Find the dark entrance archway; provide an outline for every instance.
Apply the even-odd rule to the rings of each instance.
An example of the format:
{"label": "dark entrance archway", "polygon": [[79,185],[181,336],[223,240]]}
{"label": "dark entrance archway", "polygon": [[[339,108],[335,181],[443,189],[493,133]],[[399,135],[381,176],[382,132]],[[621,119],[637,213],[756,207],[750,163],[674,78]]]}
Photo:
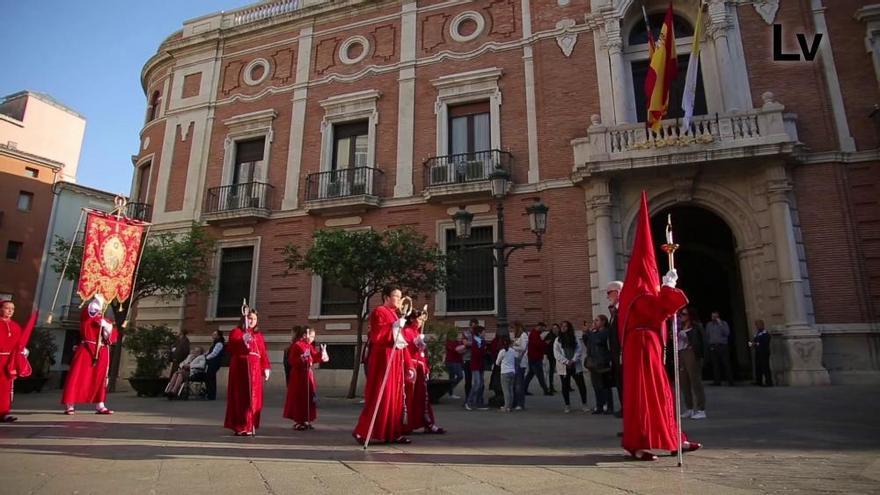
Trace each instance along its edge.
{"label": "dark entrance archway", "polygon": [[[685,291],[692,306],[696,308],[704,324],[709,320],[711,311],[719,311],[722,318],[730,324],[731,332],[729,348],[732,368],[736,379],[743,380],[752,377],[751,357],[747,345],[749,330],[746,314],[738,260],[736,254],[736,239],[725,221],[709,210],[690,204],[681,204],[666,208],[654,214],[651,220],[653,238],[658,245],[657,256],[662,274],[668,270],[667,255],[658,248],[665,238],[667,215],[671,214],[676,242],[681,246],[676,255],[676,266],[679,276],[678,287]],[[703,376],[710,379],[712,371],[707,357]]]}

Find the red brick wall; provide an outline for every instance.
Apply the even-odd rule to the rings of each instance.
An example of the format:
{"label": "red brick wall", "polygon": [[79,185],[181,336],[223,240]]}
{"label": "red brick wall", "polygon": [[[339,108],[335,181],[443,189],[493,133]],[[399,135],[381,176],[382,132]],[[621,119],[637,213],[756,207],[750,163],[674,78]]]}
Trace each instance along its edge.
{"label": "red brick wall", "polygon": [[855,138],[857,150],[876,149],[880,144],[880,135],[876,126],[872,126],[867,117],[871,112],[875,104],[880,103],[880,93],[872,59],[865,46],[866,26],[863,22],[855,21],[854,14],[859,8],[870,3],[862,0],[825,0],[825,14],[832,47],[851,134]]}
{"label": "red brick wall", "polygon": [[190,74],[184,77],[183,87],[182,94],[182,98],[187,98],[199,95],[199,93],[202,76],[201,72]]}
{"label": "red brick wall", "polygon": [[[166,194],[166,204],[163,206],[166,212],[178,211],[182,210],[187,182],[187,175],[192,147],[193,135],[195,126],[195,122],[187,122],[176,127],[174,149],[172,155],[168,186]],[[182,136],[186,131],[186,137]]]}
{"label": "red brick wall", "polygon": [[[837,149],[836,134],[827,90],[819,61],[774,62],[772,58],[773,29],[755,11],[751,5],[743,5],[738,10],[743,47],[749,74],[753,105],[760,108],[762,102],[761,95],[767,91],[774,93],[776,100],[785,105],[787,112],[795,112],[798,116],[797,126],[800,140],[814,151]],[[798,2],[780,2],[775,22],[783,25],[783,52],[788,53],[800,51],[794,33],[806,33],[809,40],[814,32],[808,0]]]}
{"label": "red brick wall", "polygon": [[[50,168],[43,165],[4,154],[0,154],[0,212],[3,212],[0,229],[0,292],[12,294],[16,307],[15,319],[22,323],[29,317],[34,300],[53,200],[52,187],[55,176]],[[33,193],[32,210],[23,212],[17,208],[20,191]],[[18,261],[7,261],[6,256],[9,241],[22,242],[22,247]],[[38,170],[38,178],[26,177],[25,167]]]}

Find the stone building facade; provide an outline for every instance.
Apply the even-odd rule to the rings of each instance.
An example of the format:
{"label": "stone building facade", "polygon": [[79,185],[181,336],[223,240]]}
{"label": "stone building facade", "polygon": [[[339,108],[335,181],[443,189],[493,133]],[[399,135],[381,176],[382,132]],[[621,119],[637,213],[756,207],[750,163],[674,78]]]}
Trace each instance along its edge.
{"label": "stone building facade", "polygon": [[[294,324],[311,323],[342,355],[354,339],[351,303],[343,292],[306,273],[285,274],[280,252],[289,242],[307,249],[315,229],[413,227],[444,249],[453,247],[451,214],[462,204],[476,215],[474,243],[490,242],[498,233],[486,175],[497,165],[509,169],[514,183],[506,200],[506,239],[516,242],[532,240],[524,208],[538,195],[551,209],[544,249],[518,251],[511,259],[506,290],[511,320],[579,322],[605,310],[605,283],[624,276],[639,193],[646,190],[659,236],[670,213],[682,246],[678,263],[682,286],[705,316],[717,308],[733,327],[732,349],[739,374],[748,376],[751,362],[746,345],[755,319],[764,319],[775,334],[773,365],[778,381],[794,385],[880,380],[880,137],[878,133],[880,6],[853,0],[835,0],[832,10],[820,0],[709,0],[704,15],[696,118],[684,133],[675,106],[659,135],[645,132],[641,88],[649,53],[641,4],[632,0],[423,0],[365,1],[277,0],[190,20],[165,40],[141,72],[148,104],[131,194],[133,201],[151,204],[156,230],[183,230],[193,221],[207,225],[218,240],[214,290],[170,304],[146,300],[138,310],[139,322],[165,322],[203,336],[235,324],[235,300],[245,296],[260,310],[276,362]],[[498,289],[486,256],[470,258],[469,280],[429,299],[437,317],[460,324],[475,316],[493,329]],[[697,1],[675,0],[677,45],[683,78],[697,17]],[[782,52],[798,53],[797,33],[823,34],[814,60],[774,62],[773,24],[782,25]],[[656,33],[668,2],[644,1],[650,25]]]}

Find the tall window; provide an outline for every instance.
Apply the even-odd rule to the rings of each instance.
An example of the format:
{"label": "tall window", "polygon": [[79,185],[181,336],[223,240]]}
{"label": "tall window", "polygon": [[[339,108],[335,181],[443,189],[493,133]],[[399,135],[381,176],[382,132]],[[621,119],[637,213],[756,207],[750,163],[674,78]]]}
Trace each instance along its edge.
{"label": "tall window", "polygon": [[235,149],[235,158],[232,181],[233,184],[240,184],[253,182],[262,176],[265,141],[265,137],[236,142]]}
{"label": "tall window", "polygon": [[352,290],[344,288],[339,285],[328,280],[322,280],[321,301],[321,315],[355,315],[359,313],[362,306],[358,304],[356,292]]}
{"label": "tall window", "polygon": [[489,150],[491,146],[490,125],[490,110],[488,101],[480,102],[454,106],[450,106],[448,110],[449,120],[449,154],[454,155],[465,153],[469,154]]}
{"label": "tall window", "polygon": [[136,202],[141,203],[147,203],[148,191],[151,169],[151,163],[148,162],[138,167],[137,190]]}
{"label": "tall window", "polygon": [[33,207],[34,195],[33,193],[25,191],[20,191],[17,205],[17,209],[24,212],[31,211],[32,207]]}
{"label": "tall window", "polygon": [[[461,252],[461,262],[457,276],[450,281],[446,293],[446,308],[448,312],[491,311],[495,309],[495,284],[492,249],[469,249]],[[459,251],[461,246],[490,246],[493,242],[493,226],[476,227],[472,227],[471,238],[460,240],[456,237],[454,228],[446,230],[446,250],[450,253]]]}
{"label": "tall window", "polygon": [[[644,20],[639,20],[630,31],[628,39],[627,55],[631,63],[633,87],[632,88],[638,122],[645,122],[647,113],[646,98],[644,87],[650,61],[648,59],[648,39],[646,25]],[[685,48],[677,46],[678,77],[671,83],[668,110],[665,118],[670,119],[682,118],[684,114],[681,105],[690,53],[690,46]],[[703,115],[707,114],[707,108],[701,67],[698,72],[694,106],[694,115]],[[682,17],[675,15],[673,19],[673,30],[676,40],[693,36],[694,32],[693,26]],[[649,16],[653,40],[657,40],[665,18],[665,13],[660,12]]]}
{"label": "tall window", "polygon": [[339,170],[357,167],[364,167],[368,166],[367,160],[368,140],[368,121],[364,120],[358,122],[342,124],[337,124],[333,126],[333,136],[334,140],[333,153],[333,157],[331,163],[331,170]]}
{"label": "tall window", "polygon": [[9,241],[7,246],[6,255],[6,260],[16,262],[20,260],[23,243],[16,241]]}
{"label": "tall window", "polygon": [[160,91],[154,91],[151,97],[150,101],[150,105],[148,121],[152,121],[158,118],[160,105]]}
{"label": "tall window", "polygon": [[234,317],[241,316],[241,305],[243,299],[250,298],[251,286],[251,280],[254,250],[254,246],[245,246],[243,247],[234,247],[221,249],[220,271],[218,281],[218,289],[216,313],[216,317]]}

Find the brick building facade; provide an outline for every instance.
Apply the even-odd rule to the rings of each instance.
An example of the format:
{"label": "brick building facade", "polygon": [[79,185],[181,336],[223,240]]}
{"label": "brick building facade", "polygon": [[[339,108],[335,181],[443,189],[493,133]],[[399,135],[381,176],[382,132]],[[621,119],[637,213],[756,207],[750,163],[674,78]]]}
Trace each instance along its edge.
{"label": "brick building facade", "polygon": [[[475,214],[475,242],[488,242],[498,234],[486,176],[496,166],[508,167],[514,182],[506,201],[506,239],[516,242],[532,240],[524,208],[538,195],[551,209],[544,249],[517,251],[506,274],[509,317],[527,322],[570,320],[576,324],[605,309],[604,286],[624,276],[639,192],[646,189],[658,231],[670,212],[683,247],[680,256],[681,285],[705,315],[717,308],[732,325],[737,368],[746,376],[751,365],[746,345],[754,318],[764,318],[775,333],[773,369],[783,384],[880,381],[880,180],[877,121],[868,117],[879,101],[880,43],[875,35],[880,9],[861,1],[839,0],[827,11],[820,0],[746,2],[711,0],[705,10],[696,119],[685,136],[673,112],[659,136],[646,135],[640,86],[647,62],[646,28],[639,3],[631,0],[485,0],[363,1],[277,0],[191,20],[164,41],[141,73],[148,104],[131,193],[132,201],[151,204],[156,230],[185,229],[193,220],[207,225],[218,240],[214,288],[210,294],[193,294],[174,304],[146,300],[138,310],[138,322],[165,322],[203,336],[235,323],[235,302],[246,296],[259,309],[276,362],[294,324],[311,323],[340,350],[353,341],[353,310],[344,292],[302,272],[285,276],[280,251],[288,242],[307,248],[315,229],[413,227],[444,248],[453,239],[451,214],[461,203]],[[437,317],[459,323],[475,316],[494,328],[496,285],[487,257],[473,259],[467,282],[429,299]],[[773,62],[773,23],[783,25],[783,52],[797,53],[796,33],[824,34],[815,61]],[[699,2],[675,0],[679,63],[687,64]],[[667,2],[645,1],[652,29],[658,30]]]}

